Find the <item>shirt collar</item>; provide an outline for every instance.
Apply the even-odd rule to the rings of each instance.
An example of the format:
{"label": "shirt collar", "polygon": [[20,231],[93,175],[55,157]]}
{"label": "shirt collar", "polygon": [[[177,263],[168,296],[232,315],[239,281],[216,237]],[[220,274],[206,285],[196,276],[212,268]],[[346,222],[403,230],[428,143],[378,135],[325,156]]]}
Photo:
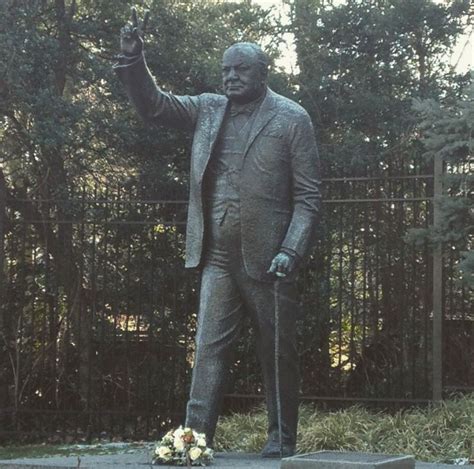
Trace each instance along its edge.
{"label": "shirt collar", "polygon": [[231,101],[230,112],[230,116],[234,117],[240,114],[244,114],[251,115],[255,110],[262,102],[266,95],[266,89],[263,94],[254,100],[248,103],[243,104],[239,104]]}

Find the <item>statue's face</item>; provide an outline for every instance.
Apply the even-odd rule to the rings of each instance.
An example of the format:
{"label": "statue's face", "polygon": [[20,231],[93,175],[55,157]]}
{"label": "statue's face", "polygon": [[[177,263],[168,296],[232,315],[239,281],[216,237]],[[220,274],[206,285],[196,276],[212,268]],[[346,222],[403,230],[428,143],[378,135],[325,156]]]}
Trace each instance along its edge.
{"label": "statue's face", "polygon": [[222,70],[223,88],[226,95],[229,99],[240,104],[244,104],[252,101],[259,97],[263,92],[265,88],[265,78],[255,52],[247,47],[241,47],[237,46],[229,49],[224,53],[222,64]]}

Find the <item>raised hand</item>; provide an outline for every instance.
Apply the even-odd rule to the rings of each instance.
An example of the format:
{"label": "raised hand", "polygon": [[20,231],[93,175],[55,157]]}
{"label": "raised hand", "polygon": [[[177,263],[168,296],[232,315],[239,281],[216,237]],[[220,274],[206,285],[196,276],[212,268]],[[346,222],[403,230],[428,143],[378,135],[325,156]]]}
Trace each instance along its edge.
{"label": "raised hand", "polygon": [[149,18],[149,11],[146,11],[141,27],[139,26],[136,9],[132,7],[132,12],[131,23],[127,23],[124,27],[121,28],[121,36],[120,40],[121,48],[121,53],[126,56],[134,56],[138,55],[142,52],[144,44],[144,36]]}

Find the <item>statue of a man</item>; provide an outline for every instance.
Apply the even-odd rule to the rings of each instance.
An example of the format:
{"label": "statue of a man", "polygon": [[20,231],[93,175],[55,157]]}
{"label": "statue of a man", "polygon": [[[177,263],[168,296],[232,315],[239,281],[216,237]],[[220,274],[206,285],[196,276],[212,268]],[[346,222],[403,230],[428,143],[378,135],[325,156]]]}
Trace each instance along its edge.
{"label": "statue of a man", "polygon": [[[268,413],[268,440],[262,451],[264,457],[290,456],[295,450],[297,427],[299,380],[295,327],[298,304],[295,282],[297,268],[308,253],[314,227],[318,219],[320,203],[318,154],[312,124],[306,111],[296,103],[275,93],[267,87],[268,58],[256,43],[235,43],[224,52],[222,64],[223,95],[205,93],[198,96],[177,96],[163,91],[155,83],[147,67],[143,53],[143,27],[139,27],[134,9],[131,23],[121,30],[121,55],[115,69],[137,111],[146,122],[187,130],[194,133],[190,167],[190,190],[186,242],[186,268],[198,268],[202,271],[195,358],[190,395],[187,407],[186,425],[205,433],[211,446],[225,386],[231,351],[238,337],[244,317],[248,313],[255,327],[259,357],[263,372]],[[275,370],[275,279],[279,283],[279,339],[280,405],[277,401]],[[279,439],[278,404],[281,412],[282,448]]]}

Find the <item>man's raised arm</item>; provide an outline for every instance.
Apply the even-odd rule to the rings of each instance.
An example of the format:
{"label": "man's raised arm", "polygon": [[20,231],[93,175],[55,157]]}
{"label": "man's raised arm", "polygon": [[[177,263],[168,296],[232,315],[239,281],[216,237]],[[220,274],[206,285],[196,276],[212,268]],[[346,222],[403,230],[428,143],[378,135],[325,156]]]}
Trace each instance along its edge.
{"label": "man's raised arm", "polygon": [[143,51],[144,47],[144,35],[150,12],[146,12],[141,28],[139,25],[136,11],[133,7],[131,21],[121,29],[121,53],[118,59],[118,63],[114,65],[114,69],[120,80],[124,85],[127,93],[132,103],[143,120],[148,123],[189,130],[194,129],[199,111],[199,98],[192,96],[176,96],[162,91],[156,84],[146,64]]}

